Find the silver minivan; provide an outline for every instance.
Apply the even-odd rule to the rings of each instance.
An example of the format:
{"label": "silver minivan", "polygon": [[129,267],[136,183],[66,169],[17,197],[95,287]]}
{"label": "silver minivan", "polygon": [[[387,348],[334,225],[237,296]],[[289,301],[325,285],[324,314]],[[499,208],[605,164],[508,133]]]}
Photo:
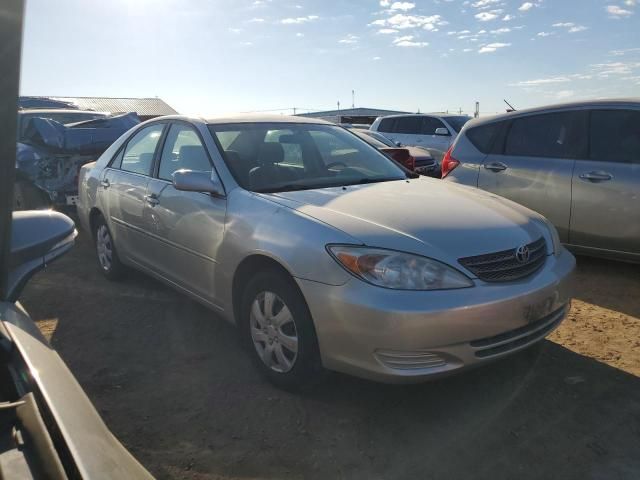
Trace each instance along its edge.
{"label": "silver minivan", "polygon": [[395,142],[399,142],[403,145],[418,146],[437,149],[444,152],[448,149],[464,125],[471,117],[463,115],[435,114],[405,114],[377,118],[369,129],[378,132]]}
{"label": "silver minivan", "polygon": [[562,242],[578,252],[640,262],[640,99],[630,100],[605,100],[552,106],[516,112],[471,122],[466,126],[442,162],[442,176],[448,181],[471,185],[506,197],[540,213],[553,222],[559,233]]}

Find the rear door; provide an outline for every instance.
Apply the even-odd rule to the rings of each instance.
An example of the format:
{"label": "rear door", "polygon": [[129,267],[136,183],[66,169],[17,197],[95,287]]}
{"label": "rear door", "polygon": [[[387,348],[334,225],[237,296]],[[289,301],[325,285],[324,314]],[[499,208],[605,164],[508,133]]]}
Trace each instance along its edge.
{"label": "rear door", "polygon": [[143,212],[147,187],[149,181],[154,158],[166,123],[158,123],[147,126],[135,133],[117,155],[110,166],[105,170],[101,179],[101,194],[106,200],[105,205],[119,254],[135,262],[148,264],[147,237],[143,217]]}
{"label": "rear door", "polygon": [[572,176],[576,158],[584,158],[586,150],[587,124],[588,115],[586,110],[575,110],[530,115],[513,119],[502,137],[496,141],[500,143],[485,159],[479,173],[478,187],[510,199],[544,215],[555,225],[563,242],[568,242],[571,207],[571,192]]}
{"label": "rear door", "polygon": [[579,246],[640,254],[640,109],[621,109],[596,109],[591,112],[590,119],[589,155],[587,160],[577,161],[573,177],[573,194],[570,235],[569,243]]}
{"label": "rear door", "polygon": [[184,122],[176,122],[171,125],[166,136],[154,177],[149,183],[144,208],[144,221],[149,234],[148,249],[154,260],[151,268],[163,277],[210,303],[217,304],[214,287],[214,273],[217,261],[217,252],[223,237],[226,208],[226,199],[208,193],[179,191],[173,186],[172,175],[176,170],[183,169],[207,172],[214,175],[211,161],[198,130],[191,124]]}

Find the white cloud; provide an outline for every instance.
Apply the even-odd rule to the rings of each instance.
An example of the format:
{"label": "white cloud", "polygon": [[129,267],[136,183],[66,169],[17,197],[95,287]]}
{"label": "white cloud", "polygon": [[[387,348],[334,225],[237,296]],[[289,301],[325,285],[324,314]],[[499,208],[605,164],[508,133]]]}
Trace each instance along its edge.
{"label": "white cloud", "polygon": [[282,19],[280,23],[285,24],[301,24],[313,21],[319,19],[319,16],[315,15],[309,15],[304,17],[288,18]]}
{"label": "white cloud", "polygon": [[389,7],[390,3],[390,1],[388,0],[380,0],[379,4],[380,4],[381,7]]}
{"label": "white cloud", "polygon": [[605,8],[607,12],[611,18],[618,18],[627,17],[633,15],[633,12],[629,10],[613,5],[609,5]]}
{"label": "white cloud", "polygon": [[587,30],[587,27],[581,25],[577,25],[577,26],[572,27],[567,31],[570,33],[575,33]]}
{"label": "white cloud", "polygon": [[383,34],[391,34],[396,33],[399,31],[396,29],[388,28],[384,28],[379,30],[378,29],[378,33]]}
{"label": "white cloud", "polygon": [[472,7],[481,9],[484,8],[488,8],[493,4],[498,3],[502,0],[479,0],[471,4]]}
{"label": "white cloud", "polygon": [[524,81],[518,82],[514,84],[510,84],[510,86],[525,87],[534,87],[538,86],[551,84],[566,83],[571,81],[570,77],[564,76],[558,76],[556,77],[544,78]]}
{"label": "white cloud", "polygon": [[492,43],[482,46],[478,52],[479,53],[492,53],[498,50],[499,49],[507,47],[511,45],[510,43]]}
{"label": "white cloud", "polygon": [[563,99],[571,97],[574,95],[574,91],[572,90],[562,90],[555,93],[556,98],[561,99]]}
{"label": "white cloud", "polygon": [[545,32],[544,31],[537,33],[537,36],[542,37],[547,37],[553,35],[553,32]]}
{"label": "white cloud", "polygon": [[250,23],[264,23],[265,21],[265,19],[263,18],[253,18],[248,21]]}
{"label": "white cloud", "polygon": [[445,25],[446,23],[440,15],[423,16],[419,15],[409,15],[398,13],[386,19],[377,19],[369,25],[378,26],[384,26],[398,29],[421,28],[419,27],[426,28],[427,25]]}
{"label": "white cloud", "polygon": [[572,22],[561,22],[559,23],[555,23],[551,26],[557,28],[566,28],[568,33],[575,33],[587,30],[587,27],[586,27],[582,25],[578,25]]}
{"label": "white cloud", "polygon": [[381,57],[377,56],[376,56],[372,58],[374,59],[372,60],[377,61],[381,59]]}
{"label": "white cloud", "polygon": [[299,38],[304,37],[304,34],[300,32],[298,32],[294,35]]}
{"label": "white cloud", "polygon": [[516,17],[507,13],[502,19],[504,21],[510,21],[514,19]]}
{"label": "white cloud", "polygon": [[575,24],[572,22],[566,22],[562,23],[556,23],[551,26],[558,28],[564,27],[569,28],[574,26]]}
{"label": "white cloud", "polygon": [[235,34],[238,34],[242,32],[242,29],[238,28],[229,28],[228,31]]}
{"label": "white cloud", "polygon": [[415,6],[415,4],[410,2],[395,2],[390,6],[390,10],[396,10],[407,11],[413,9]]}
{"label": "white cloud", "polygon": [[511,32],[511,29],[509,28],[504,27],[495,30],[491,30],[490,33],[493,34],[502,34]]}
{"label": "white cloud", "polygon": [[534,7],[534,4],[530,2],[524,2],[518,9],[518,10],[523,11],[527,11]]}
{"label": "white cloud", "polygon": [[409,35],[407,36],[397,37],[393,42],[394,45],[400,47],[425,47],[429,45],[427,42],[420,42],[414,40],[414,36]]}
{"label": "white cloud", "polygon": [[355,35],[351,34],[347,34],[346,37],[343,38],[338,41],[338,43],[345,44],[354,44],[358,43],[359,39],[359,37]]}
{"label": "white cloud", "polygon": [[498,16],[498,14],[490,12],[482,12],[475,15],[475,17],[480,21],[490,21],[496,19]]}

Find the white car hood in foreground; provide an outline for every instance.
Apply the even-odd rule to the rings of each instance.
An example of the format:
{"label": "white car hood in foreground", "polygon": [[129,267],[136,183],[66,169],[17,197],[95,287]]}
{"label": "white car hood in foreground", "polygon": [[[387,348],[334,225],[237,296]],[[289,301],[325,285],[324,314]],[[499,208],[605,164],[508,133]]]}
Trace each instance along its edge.
{"label": "white car hood in foreground", "polygon": [[369,246],[393,249],[417,253],[449,262],[465,257],[511,249],[534,241],[547,234],[540,221],[533,220],[536,214],[492,194],[432,179],[422,178],[344,187],[275,193],[267,196],[273,200],[339,229]]}

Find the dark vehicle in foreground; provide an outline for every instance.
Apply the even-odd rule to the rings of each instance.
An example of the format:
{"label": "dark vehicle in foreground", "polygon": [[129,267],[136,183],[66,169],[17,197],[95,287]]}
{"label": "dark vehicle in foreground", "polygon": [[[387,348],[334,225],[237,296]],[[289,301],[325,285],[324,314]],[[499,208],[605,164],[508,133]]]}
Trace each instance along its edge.
{"label": "dark vehicle in foreground", "polygon": [[63,479],[72,478],[128,478],[143,479],[152,477],[117,440],[108,429],[78,383],[60,357],[43,336],[26,311],[17,301],[30,276],[67,252],[73,245],[77,233],[73,222],[61,213],[50,211],[13,212],[10,271],[0,273],[8,276],[5,298],[0,298],[0,435],[0,471],[2,478],[16,479],[31,478]]}
{"label": "dark vehicle in foreground", "polygon": [[464,370],[508,355],[539,342],[562,322],[569,308],[574,257],[558,243],[555,229],[539,214],[497,196],[411,173],[344,128],[318,119],[278,116],[254,116],[208,119],[170,115],[145,122],[114,143],[96,163],[83,166],[80,176],[78,215],[83,227],[94,236],[99,268],[108,279],[118,279],[128,266],[141,270],[182,291],[237,325],[258,368],[276,385],[292,388],[313,380],[324,368],[386,382],[413,382]]}
{"label": "dark vehicle in foreground", "polygon": [[373,131],[355,128],[348,129],[356,134],[362,139],[384,153],[388,153],[394,160],[401,161],[393,156],[395,151],[406,151],[394,154],[398,157],[406,159],[405,162],[401,162],[405,167],[419,174],[436,178],[440,178],[440,169],[438,161],[434,158],[431,152],[427,148],[412,146],[405,146],[401,144],[395,144],[390,140],[378,133]]}
{"label": "dark vehicle in foreground", "polygon": [[443,161],[442,174],[446,180],[476,187],[508,198],[544,215],[556,226],[562,242],[576,252],[640,263],[640,99],[618,99],[564,104],[519,111],[471,122],[462,131]]}
{"label": "dark vehicle in foreground", "polygon": [[18,111],[18,136],[16,168],[20,175],[20,181],[17,185],[14,206],[20,209],[43,208],[42,201],[36,201],[36,192],[46,193],[50,204],[57,206],[74,206],[77,200],[77,176],[81,166],[96,159],[112,142],[129,129],[139,123],[137,115],[133,113],[117,115],[101,112],[86,111],[71,109],[29,109]]}

